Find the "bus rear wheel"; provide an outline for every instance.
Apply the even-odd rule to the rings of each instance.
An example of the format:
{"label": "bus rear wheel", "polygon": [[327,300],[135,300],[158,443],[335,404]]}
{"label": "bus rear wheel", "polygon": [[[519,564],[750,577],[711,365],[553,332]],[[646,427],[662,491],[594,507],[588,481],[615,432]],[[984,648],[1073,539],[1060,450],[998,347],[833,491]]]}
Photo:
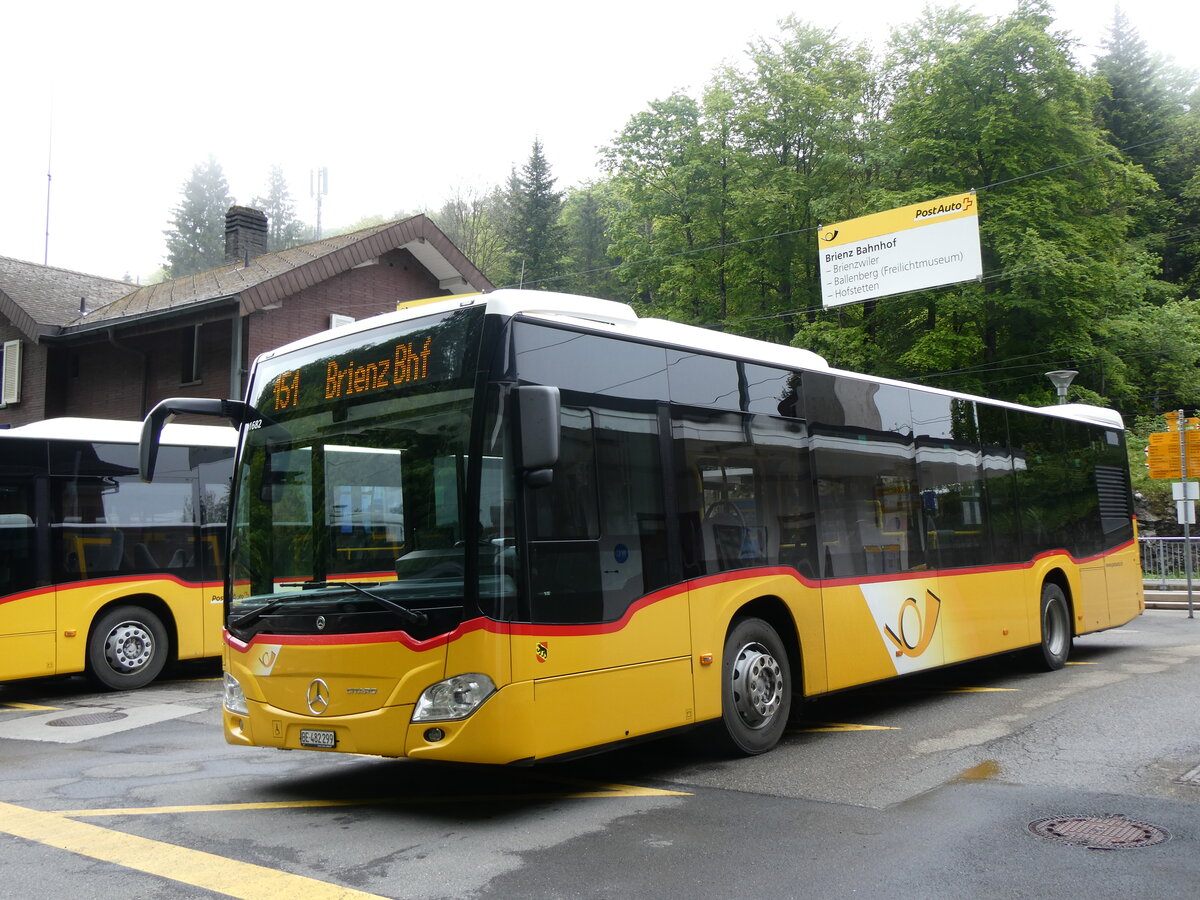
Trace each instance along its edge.
{"label": "bus rear wheel", "polygon": [[772,749],[781,738],[790,713],[792,688],[789,660],[783,643],[774,629],[766,622],[757,618],[746,618],[736,622],[725,640],[722,679],[722,716],[726,741],[729,749],[742,755],[756,755]]}
{"label": "bus rear wheel", "polygon": [[90,632],[87,653],[87,675],[99,685],[110,690],[132,690],[146,686],[160,674],[167,660],[168,644],[167,631],[160,618],[148,609],[136,606],[125,606],[112,609],[95,622]]}
{"label": "bus rear wheel", "polygon": [[1053,583],[1046,583],[1042,590],[1040,612],[1041,633],[1040,656],[1041,665],[1048,670],[1058,670],[1064,666],[1069,656],[1073,639],[1070,606],[1061,587]]}

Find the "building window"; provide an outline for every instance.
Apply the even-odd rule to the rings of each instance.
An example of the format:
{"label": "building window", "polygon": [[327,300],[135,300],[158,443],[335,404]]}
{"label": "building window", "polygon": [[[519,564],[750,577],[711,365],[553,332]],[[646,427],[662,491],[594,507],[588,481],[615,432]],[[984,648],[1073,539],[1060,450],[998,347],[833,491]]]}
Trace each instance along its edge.
{"label": "building window", "polygon": [[200,324],[185,328],[181,333],[180,359],[181,369],[180,379],[182,384],[193,384],[201,382]]}
{"label": "building window", "polygon": [[16,340],[3,342],[2,375],[2,394],[0,394],[0,404],[5,405],[20,403],[21,374],[21,340]]}

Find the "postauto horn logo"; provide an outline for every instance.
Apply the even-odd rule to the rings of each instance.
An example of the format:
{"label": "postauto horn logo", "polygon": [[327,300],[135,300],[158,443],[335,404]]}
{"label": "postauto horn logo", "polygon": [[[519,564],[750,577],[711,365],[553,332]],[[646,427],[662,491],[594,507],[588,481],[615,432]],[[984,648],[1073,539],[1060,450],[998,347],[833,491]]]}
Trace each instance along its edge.
{"label": "postauto horn logo", "polygon": [[972,195],[966,194],[959,199],[940,202],[935,205],[925,206],[918,206],[914,214],[914,221],[951,213],[966,212],[970,210],[974,204],[974,199]]}
{"label": "postauto horn logo", "polygon": [[926,590],[923,611],[914,597],[907,597],[900,606],[896,627],[887,624],[884,629],[886,634],[898,653],[915,658],[924,653],[932,641],[940,611],[941,600],[932,591]]}

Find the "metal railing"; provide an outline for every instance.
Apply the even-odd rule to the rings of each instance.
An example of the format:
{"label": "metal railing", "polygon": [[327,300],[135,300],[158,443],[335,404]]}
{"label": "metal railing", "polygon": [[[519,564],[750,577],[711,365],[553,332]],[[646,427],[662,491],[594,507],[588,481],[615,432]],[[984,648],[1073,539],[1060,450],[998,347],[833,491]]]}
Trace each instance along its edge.
{"label": "metal railing", "polygon": [[1190,554],[1193,579],[1200,579],[1200,537],[1189,538],[1185,546],[1185,539],[1181,537],[1141,537],[1139,541],[1144,584],[1148,587],[1153,584],[1161,590],[1183,587],[1186,581],[1185,552]]}

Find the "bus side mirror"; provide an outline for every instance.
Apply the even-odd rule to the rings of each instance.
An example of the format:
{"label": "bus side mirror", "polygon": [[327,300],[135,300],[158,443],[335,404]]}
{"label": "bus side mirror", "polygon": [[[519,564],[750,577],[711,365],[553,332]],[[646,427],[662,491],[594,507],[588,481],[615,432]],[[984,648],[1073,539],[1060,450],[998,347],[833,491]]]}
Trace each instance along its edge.
{"label": "bus side mirror", "polygon": [[561,403],[558,387],[535,385],[523,385],[515,388],[519,441],[519,469],[525,473],[526,484],[534,488],[548,485],[552,482],[553,469],[559,458],[560,417]]}
{"label": "bus side mirror", "polygon": [[177,414],[183,413],[228,418],[236,427],[258,417],[251,405],[239,401],[201,398],[171,398],[159,402],[144,419],[139,444],[139,472],[142,482],[152,481],[160,443],[162,427]]}

